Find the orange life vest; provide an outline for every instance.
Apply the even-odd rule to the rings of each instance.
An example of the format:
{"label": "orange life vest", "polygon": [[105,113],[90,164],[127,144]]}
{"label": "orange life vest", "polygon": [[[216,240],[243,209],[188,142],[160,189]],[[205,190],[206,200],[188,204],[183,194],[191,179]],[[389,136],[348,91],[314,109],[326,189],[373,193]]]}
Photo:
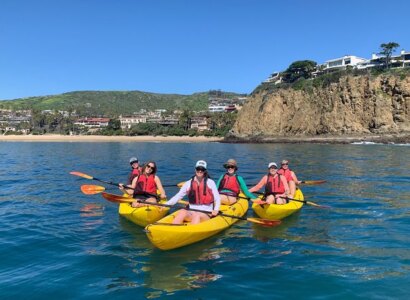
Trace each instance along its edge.
{"label": "orange life vest", "polygon": [[214,199],[212,191],[207,185],[207,177],[203,178],[199,184],[198,183],[194,175],[191,179],[191,185],[187,192],[188,197],[189,201],[190,204],[203,205],[208,205],[213,203]]}
{"label": "orange life vest", "polygon": [[[233,175],[225,174],[220,183],[218,190],[221,194],[223,194],[236,197],[239,195],[240,191],[240,186],[236,174]],[[228,190],[231,192],[222,191],[224,190]]]}
{"label": "orange life vest", "polygon": [[149,175],[141,174],[138,178],[134,192],[134,196],[141,195],[149,195],[156,196],[156,192],[157,188],[155,181],[155,175],[153,174]]}
{"label": "orange life vest", "polygon": [[281,176],[283,175],[277,174],[277,176],[272,176],[269,174],[268,173],[267,181],[265,187],[265,196],[271,195],[282,194],[285,192],[285,188],[282,182],[281,181]]}
{"label": "orange life vest", "polygon": [[279,169],[277,173],[284,176],[286,178],[287,182],[292,181],[293,181],[292,175],[291,174],[291,170],[289,169],[285,169],[287,170],[280,168],[282,169]]}

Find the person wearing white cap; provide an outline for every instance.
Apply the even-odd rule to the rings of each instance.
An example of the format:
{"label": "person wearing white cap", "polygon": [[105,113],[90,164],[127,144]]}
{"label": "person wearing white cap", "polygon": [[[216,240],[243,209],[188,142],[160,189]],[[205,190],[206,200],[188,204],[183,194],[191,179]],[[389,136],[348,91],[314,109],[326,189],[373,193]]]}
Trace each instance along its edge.
{"label": "person wearing white cap", "polygon": [[210,217],[214,217],[218,215],[220,206],[220,197],[214,181],[210,179],[207,170],[207,163],[203,160],[198,160],[195,166],[195,175],[189,180],[184,183],[179,192],[168,201],[165,203],[168,205],[174,205],[186,195],[188,196],[189,204],[189,208],[210,212],[206,213],[181,209],[178,213],[173,221],[173,224],[181,224],[185,221],[193,224],[197,224],[210,219]]}
{"label": "person wearing white cap", "polygon": [[249,192],[244,180],[241,176],[237,174],[238,167],[235,159],[230,159],[222,166],[226,169],[226,173],[221,175],[219,179],[216,184],[221,197],[221,203],[227,205],[231,205],[237,202],[238,197],[241,192],[247,197],[251,199],[257,199],[258,197]]}
{"label": "person wearing white cap", "polygon": [[130,185],[135,177],[139,176],[140,172],[141,174],[141,169],[139,166],[139,162],[137,157],[131,157],[129,161],[130,164],[132,169],[128,177],[127,185]]}
{"label": "person wearing white cap", "polygon": [[248,190],[251,192],[256,192],[265,186],[264,196],[263,197],[265,201],[269,204],[287,204],[286,198],[289,194],[289,186],[287,181],[285,177],[277,173],[278,168],[276,163],[272,162],[268,164],[268,174],[263,176],[259,183],[253,187]]}
{"label": "person wearing white cap", "polygon": [[302,182],[298,180],[295,173],[290,169],[289,168],[289,161],[285,159],[281,161],[281,167],[278,171],[279,174],[284,176],[286,179],[289,185],[290,190],[289,197],[292,198],[293,198],[296,191],[296,184],[300,184]]}

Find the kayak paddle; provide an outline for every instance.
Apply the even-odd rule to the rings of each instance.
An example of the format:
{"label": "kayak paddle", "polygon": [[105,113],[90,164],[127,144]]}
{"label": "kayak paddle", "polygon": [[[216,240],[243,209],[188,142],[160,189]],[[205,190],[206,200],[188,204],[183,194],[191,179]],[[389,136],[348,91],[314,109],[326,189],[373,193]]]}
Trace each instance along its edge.
{"label": "kayak paddle", "polygon": [[[94,180],[108,184],[113,185],[118,187],[120,186],[119,183],[117,183],[96,178],[84,173],[73,171],[69,173],[72,175],[77,176],[87,179]],[[133,189],[132,187],[125,185],[124,184],[124,188],[129,189]]]}
{"label": "kayak paddle", "polygon": [[100,193],[106,190],[106,188],[102,186],[94,185],[82,185],[80,188],[83,193],[87,195],[92,195]]}
{"label": "kayak paddle", "polygon": [[328,182],[325,180],[312,180],[308,181],[301,181],[301,184],[311,185],[315,185],[322,184]]}
{"label": "kayak paddle", "polygon": [[[220,210],[217,214],[223,216],[247,221],[265,226],[271,227],[279,225],[282,222],[279,220],[271,220],[256,218],[250,218],[231,215],[222,213]],[[104,192],[102,192],[102,196],[107,200],[111,202],[118,203],[129,203],[137,200],[133,200],[126,197],[124,197],[117,195],[111,194]],[[148,203],[144,201],[138,200],[137,201],[141,203],[146,203],[150,205],[152,205],[164,207],[175,207],[171,205],[162,204],[158,203]],[[211,213],[208,211],[206,211],[189,208],[177,206],[175,206],[176,207],[182,209],[184,209],[192,211],[201,212],[207,214]]]}

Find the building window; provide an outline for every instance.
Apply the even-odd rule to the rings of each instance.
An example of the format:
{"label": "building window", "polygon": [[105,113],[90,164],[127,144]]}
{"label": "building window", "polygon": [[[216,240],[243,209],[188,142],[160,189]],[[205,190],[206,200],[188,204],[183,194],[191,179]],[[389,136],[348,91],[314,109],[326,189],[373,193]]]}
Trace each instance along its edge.
{"label": "building window", "polygon": [[351,58],[347,59],[343,62],[345,62],[345,65],[347,65],[351,64],[351,59],[349,59]]}

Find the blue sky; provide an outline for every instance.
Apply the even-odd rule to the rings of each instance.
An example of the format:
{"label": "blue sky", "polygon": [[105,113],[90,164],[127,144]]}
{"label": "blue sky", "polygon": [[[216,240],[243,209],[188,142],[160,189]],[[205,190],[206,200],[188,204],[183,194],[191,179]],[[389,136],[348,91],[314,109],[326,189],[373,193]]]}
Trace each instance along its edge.
{"label": "blue sky", "polygon": [[137,90],[150,92],[188,94],[215,89],[249,94],[263,80],[273,72],[286,69],[295,60],[311,59],[319,63],[348,54],[369,58],[373,52],[378,52],[381,43],[394,41],[400,44],[400,49],[410,50],[410,1],[333,1],[202,0],[0,0],[0,100],[32,96],[49,95],[82,90]]}

